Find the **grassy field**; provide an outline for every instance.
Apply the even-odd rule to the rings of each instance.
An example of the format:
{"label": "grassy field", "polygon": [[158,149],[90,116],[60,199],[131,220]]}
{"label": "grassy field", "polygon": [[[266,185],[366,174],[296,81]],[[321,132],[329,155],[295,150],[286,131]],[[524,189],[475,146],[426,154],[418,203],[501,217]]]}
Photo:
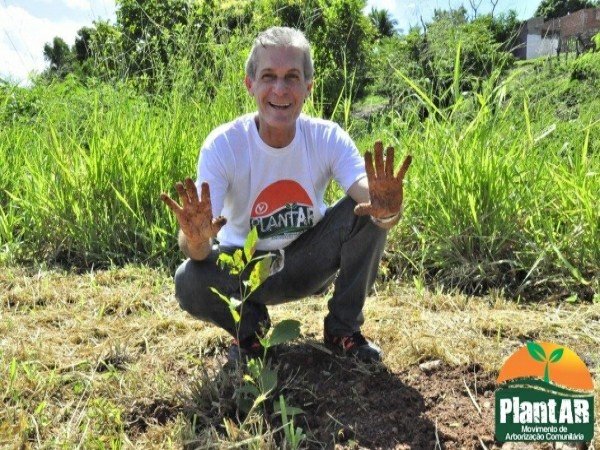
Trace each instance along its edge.
{"label": "grassy field", "polygon": [[[386,355],[382,365],[369,367],[331,355],[320,343],[326,296],[273,308],[273,320],[296,319],[301,321],[301,338],[279,347],[272,356],[273,388],[249,414],[240,413],[240,389],[246,383],[261,384],[224,365],[229,339],[224,333],[191,319],[177,307],[171,275],[182,258],[176,247],[176,222],[158,196],[186,176],[194,176],[199,147],[210,129],[254,108],[242,84],[242,61],[224,57],[221,73],[226,75],[216,91],[183,78],[159,94],[141,94],[128,84],[107,85],[89,79],[85,85],[73,78],[25,90],[0,84],[0,418],[0,447],[14,448],[466,448],[497,448],[493,435],[493,395],[497,371],[507,356],[529,339],[552,341],[571,347],[586,361],[599,387],[600,299],[600,89],[596,79],[578,75],[573,62],[535,61],[482,81],[475,92],[454,92],[453,103],[442,110],[423,88],[406,78],[414,94],[401,109],[390,109],[375,96],[365,103],[369,114],[354,114],[351,98],[341,98],[335,115],[364,152],[378,139],[396,147],[397,159],[410,152],[414,160],[407,177],[405,218],[390,234],[375,293],[367,300],[365,334],[381,344]],[[304,111],[319,117],[324,109],[315,96]],[[326,195],[332,201],[343,193],[333,184]]]}
{"label": "grassy field", "polygon": [[[423,122],[410,109],[385,111],[366,119],[351,116],[348,102],[340,104],[340,119],[364,152],[378,139],[395,146],[399,156],[410,152],[415,158],[407,178],[405,221],[390,235],[388,274],[477,293],[503,288],[509,296],[528,298],[549,296],[585,300],[598,299],[600,272],[600,214],[596,199],[600,198],[600,99],[593,80],[571,80],[571,63],[550,66],[543,62],[516,69],[508,78],[483,80],[479,93],[457,93],[454,104],[441,111],[418,85],[413,85],[417,97],[430,113]],[[0,255],[5,261],[43,261],[76,268],[107,267],[133,262],[173,268],[178,257],[173,236],[177,230],[174,219],[157,198],[162,191],[172,192],[173,182],[194,175],[199,145],[211,129],[254,107],[242,86],[240,66],[231,61],[231,76],[216,93],[206,93],[183,82],[161,96],[142,96],[126,86],[82,85],[74,80],[27,90],[4,87],[0,92]],[[321,108],[310,102],[305,112],[318,115]],[[329,199],[342,195],[337,188],[331,187]]]}
{"label": "grassy field", "polygon": [[[3,406],[0,410],[0,448],[182,448],[284,448],[286,442],[279,418],[273,413],[272,400],[250,418],[238,422],[233,391],[240,382],[235,372],[223,368],[229,338],[223,333],[190,318],[176,305],[171,277],[161,270],[131,267],[76,275],[64,271],[5,268],[0,275],[0,388]],[[411,285],[379,284],[367,303],[365,333],[380,343],[385,353],[383,365],[370,367],[327,354],[320,345],[327,298],[316,297],[272,309],[274,321],[289,318],[301,320],[301,338],[280,348],[273,357],[278,370],[278,385],[271,399],[284,395],[290,405],[305,410],[294,418],[306,435],[303,448],[434,448],[437,441],[447,448],[493,448],[493,393],[495,376],[503,361],[527,339],[554,341],[571,347],[586,361],[592,371],[598,395],[600,388],[600,304],[574,305],[550,303],[520,305],[493,294],[480,299],[456,294],[434,293]],[[416,363],[440,360],[442,366],[426,374]],[[596,435],[600,424],[596,415]]]}

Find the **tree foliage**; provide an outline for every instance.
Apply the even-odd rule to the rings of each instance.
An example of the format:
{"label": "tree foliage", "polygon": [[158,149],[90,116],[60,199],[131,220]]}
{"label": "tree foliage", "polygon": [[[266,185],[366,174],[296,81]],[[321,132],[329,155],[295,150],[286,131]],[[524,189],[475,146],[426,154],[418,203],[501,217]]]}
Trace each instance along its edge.
{"label": "tree foliage", "polygon": [[43,53],[45,58],[50,64],[49,69],[51,73],[61,77],[65,74],[70,71],[73,58],[73,55],[69,47],[63,39],[59,37],[55,37],[52,42],[52,44],[48,43],[44,44]]}
{"label": "tree foliage", "polygon": [[385,9],[378,9],[373,6],[369,14],[369,18],[376,30],[379,38],[386,37],[393,37],[396,33],[396,27],[398,23],[391,15],[389,11]]}
{"label": "tree foliage", "polygon": [[[117,23],[100,22],[80,30],[73,50],[64,45],[48,46],[48,57],[52,64],[48,76],[57,75],[59,65],[64,72],[73,72],[85,78],[91,76],[113,79],[128,79],[144,89],[152,91],[173,84],[183,71],[190,76],[192,81],[204,84],[208,91],[215,90],[219,82],[232,74],[224,70],[224,59],[233,58],[239,61],[239,70],[243,71],[243,62],[257,33],[273,25],[296,27],[304,31],[312,44],[316,70],[316,91],[326,113],[331,113],[339,97],[360,95],[364,87],[368,70],[370,47],[376,35],[375,28],[363,13],[367,0],[230,0],[224,3],[211,0],[117,0]],[[352,84],[345,83],[344,79],[354,79]],[[68,60],[74,63],[67,66],[62,60]]]}
{"label": "tree foliage", "polygon": [[406,99],[414,95],[414,89],[406,83],[405,77],[411,79],[441,107],[451,104],[458,92],[477,90],[482,78],[491,77],[493,72],[509,66],[513,57],[505,51],[507,46],[505,42],[499,41],[510,36],[516,24],[516,16],[511,15],[494,18],[490,15],[482,15],[470,20],[464,7],[448,11],[436,10],[432,22],[427,24],[425,32],[415,27],[406,35],[383,39],[377,48],[376,59],[379,63],[374,65],[372,71],[375,92],[389,98],[391,103],[407,105]]}
{"label": "tree foliage", "polygon": [[600,2],[591,0],[542,0],[535,11],[534,16],[538,17],[542,17],[546,20],[554,18],[558,18],[585,8],[591,8],[599,5]]}

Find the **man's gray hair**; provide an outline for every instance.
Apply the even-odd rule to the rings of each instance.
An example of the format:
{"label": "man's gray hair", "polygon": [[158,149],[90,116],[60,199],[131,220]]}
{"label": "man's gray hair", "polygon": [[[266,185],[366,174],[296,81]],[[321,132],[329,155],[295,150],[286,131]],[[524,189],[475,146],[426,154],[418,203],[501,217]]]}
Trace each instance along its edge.
{"label": "man's gray hair", "polygon": [[250,79],[255,79],[258,62],[258,49],[269,47],[292,47],[302,50],[304,55],[303,68],[304,76],[307,81],[313,80],[314,70],[313,61],[311,55],[309,42],[303,32],[297,29],[286,27],[272,27],[260,33],[254,41],[250,54],[246,62],[245,72]]}

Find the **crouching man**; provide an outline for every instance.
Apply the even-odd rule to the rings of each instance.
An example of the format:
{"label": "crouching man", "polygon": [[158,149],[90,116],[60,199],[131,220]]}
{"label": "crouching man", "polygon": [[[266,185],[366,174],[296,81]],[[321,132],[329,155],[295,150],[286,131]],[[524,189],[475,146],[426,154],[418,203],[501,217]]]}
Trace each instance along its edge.
{"label": "crouching man", "polygon": [[[382,355],[381,349],[362,335],[363,309],[366,297],[375,280],[388,232],[401,218],[403,198],[403,179],[412,159],[408,155],[398,173],[394,175],[394,150],[388,147],[385,158],[382,143],[376,142],[373,154],[367,151],[364,162],[349,135],[333,122],[306,116],[300,112],[313,86],[313,66],[309,44],[303,33],[292,28],[274,27],[261,33],[256,39],[246,63],[245,86],[256,102],[257,111],[220,126],[209,134],[200,151],[196,184],[190,179],[176,184],[180,205],[164,193],[160,197],[174,213],[180,225],[179,244],[187,259],[178,269],[175,276],[176,296],[182,308],[198,319],[211,322],[235,336],[228,357],[233,361],[262,351],[258,339],[270,326],[267,306],[308,297],[322,291],[335,279],[335,284],[324,325],[325,344],[340,353],[354,356],[366,362],[379,361]],[[226,296],[240,298],[238,278],[216,264],[219,254],[241,248],[252,226],[257,228],[259,239],[256,250],[278,252],[283,266],[255,290],[243,305],[242,320],[236,326],[227,305],[209,289],[213,286]],[[331,208],[324,204],[324,194],[328,183],[333,177],[347,194]]]}

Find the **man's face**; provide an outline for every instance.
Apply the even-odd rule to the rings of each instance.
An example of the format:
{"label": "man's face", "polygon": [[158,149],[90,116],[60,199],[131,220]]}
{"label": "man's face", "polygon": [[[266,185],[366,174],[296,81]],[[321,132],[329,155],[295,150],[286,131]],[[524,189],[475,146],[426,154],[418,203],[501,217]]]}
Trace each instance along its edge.
{"label": "man's face", "polygon": [[303,51],[292,47],[267,47],[258,49],[258,61],[255,79],[246,78],[245,83],[250,94],[255,98],[258,108],[260,127],[268,127],[270,132],[283,133],[291,131],[293,136],[296,120],[299,116],[305,99],[309,94],[313,84],[305,79],[303,69]]}

